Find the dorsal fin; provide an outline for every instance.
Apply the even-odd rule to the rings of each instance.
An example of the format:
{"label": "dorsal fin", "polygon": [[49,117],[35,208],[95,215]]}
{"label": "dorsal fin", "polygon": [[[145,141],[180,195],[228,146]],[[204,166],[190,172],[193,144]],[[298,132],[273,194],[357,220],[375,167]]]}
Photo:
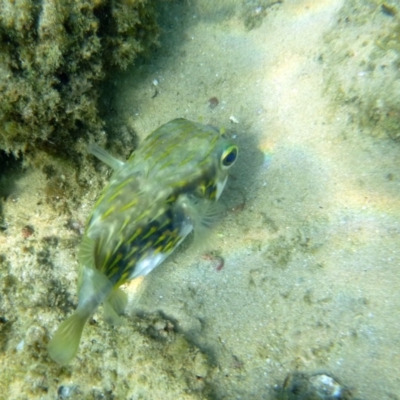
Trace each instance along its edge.
{"label": "dorsal fin", "polygon": [[121,161],[111,155],[105,150],[101,147],[96,144],[93,143],[88,146],[88,151],[93,155],[113,169],[116,170],[123,166],[124,162]]}

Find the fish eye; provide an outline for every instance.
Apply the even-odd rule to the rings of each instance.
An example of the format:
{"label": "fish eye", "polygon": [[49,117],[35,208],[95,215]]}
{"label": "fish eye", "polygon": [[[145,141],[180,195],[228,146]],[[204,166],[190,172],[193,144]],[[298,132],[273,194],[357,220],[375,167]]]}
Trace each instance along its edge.
{"label": "fish eye", "polygon": [[231,146],[223,152],[221,159],[221,163],[223,167],[230,167],[236,160],[238,152],[238,148],[235,146]]}

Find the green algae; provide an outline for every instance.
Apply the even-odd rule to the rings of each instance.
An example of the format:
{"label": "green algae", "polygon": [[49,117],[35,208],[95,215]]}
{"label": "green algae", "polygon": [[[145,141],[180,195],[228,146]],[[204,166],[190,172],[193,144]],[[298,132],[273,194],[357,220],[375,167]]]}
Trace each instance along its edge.
{"label": "green algae", "polygon": [[[148,53],[158,42],[159,29],[156,17],[157,0],[129,0],[125,1],[95,0],[61,1],[47,0],[40,2],[29,0],[12,1],[0,0],[0,90],[3,96],[0,106],[0,161],[11,156],[19,160],[21,166],[30,166],[43,171],[46,177],[45,197],[47,202],[62,213],[71,214],[92,182],[97,183],[98,179],[93,167],[93,161],[85,156],[87,144],[94,141],[104,144],[108,137],[104,132],[105,116],[98,104],[104,88],[102,84],[119,70],[123,70],[133,63],[138,55]],[[52,178],[45,172],[52,165],[55,171]],[[0,193],[5,186],[0,180]],[[0,218],[3,209],[0,205]]]}
{"label": "green algae", "polygon": [[2,0],[0,4],[0,87],[3,97],[0,107],[0,149],[18,155],[22,154],[27,162],[31,162],[40,152],[71,160],[77,165],[81,162],[79,141],[100,138],[103,124],[102,118],[98,111],[97,104],[100,93],[99,83],[118,69],[124,69],[133,62],[137,55],[146,51],[157,42],[158,28],[155,17],[155,1],[127,1],[115,2],[107,0],[88,1],[82,0],[72,2],[47,0],[41,3],[29,0],[14,1]]}

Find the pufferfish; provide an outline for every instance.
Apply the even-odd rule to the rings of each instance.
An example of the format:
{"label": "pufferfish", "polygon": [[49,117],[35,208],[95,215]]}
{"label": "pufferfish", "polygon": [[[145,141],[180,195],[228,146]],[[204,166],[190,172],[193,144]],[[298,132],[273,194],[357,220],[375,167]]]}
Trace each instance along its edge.
{"label": "pufferfish", "polygon": [[237,159],[238,147],[212,127],[182,119],[175,119],[163,125],[150,134],[126,162],[118,160],[96,145],[90,146],[90,152],[114,170],[109,183],[104,189],[89,218],[79,252],[78,306],[74,313],[61,323],[48,345],[48,352],[53,360],[64,365],[69,363],[77,353],[84,325],[102,303],[105,320],[114,325],[120,324],[120,316],[127,303],[127,296],[119,287],[130,280],[146,275],[166,259],[193,230],[196,240],[206,237],[217,213],[216,204],[227,182],[228,171]]}

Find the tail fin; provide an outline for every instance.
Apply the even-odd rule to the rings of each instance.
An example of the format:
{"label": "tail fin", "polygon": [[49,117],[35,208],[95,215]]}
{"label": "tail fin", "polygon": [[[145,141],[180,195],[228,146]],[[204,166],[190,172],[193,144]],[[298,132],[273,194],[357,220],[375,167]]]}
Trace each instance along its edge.
{"label": "tail fin", "polygon": [[78,349],[83,329],[86,322],[89,316],[87,313],[83,313],[77,310],[60,325],[48,345],[48,351],[51,358],[58,363],[64,365],[68,364],[76,354]]}

